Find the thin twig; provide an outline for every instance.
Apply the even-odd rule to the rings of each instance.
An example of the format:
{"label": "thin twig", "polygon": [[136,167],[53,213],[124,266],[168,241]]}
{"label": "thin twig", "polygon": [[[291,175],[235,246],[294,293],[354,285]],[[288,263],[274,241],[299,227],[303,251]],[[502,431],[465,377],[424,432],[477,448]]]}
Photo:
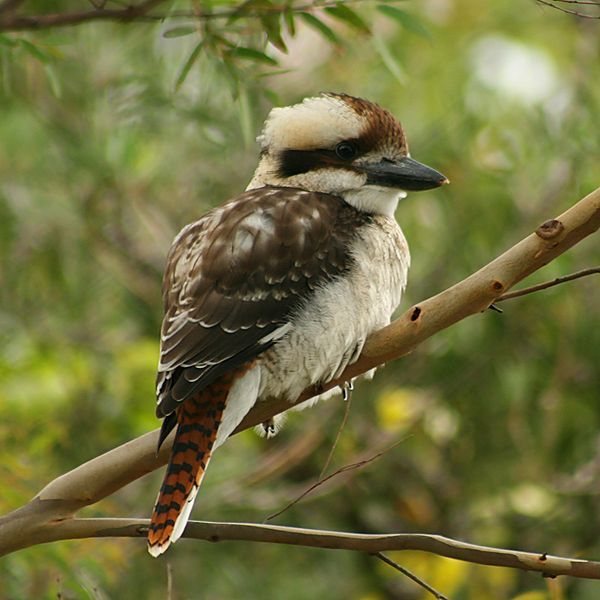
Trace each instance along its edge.
{"label": "thin twig", "polygon": [[16,31],[49,29],[53,27],[74,26],[92,21],[105,22],[109,21],[127,24],[134,22],[146,22],[153,23],[175,18],[187,18],[197,20],[226,19],[232,17],[257,18],[269,14],[281,14],[286,11],[299,12],[318,10],[329,7],[334,7],[340,4],[350,4],[363,3],[368,0],[346,0],[342,2],[335,0],[328,0],[317,3],[313,2],[295,5],[267,6],[252,10],[247,10],[238,8],[213,12],[201,12],[181,10],[164,13],[149,13],[151,9],[167,0],[149,0],[141,4],[128,6],[122,9],[104,9],[67,13],[54,13],[38,15],[12,15],[0,19],[0,31]]}
{"label": "thin twig", "polygon": [[173,582],[172,569],[172,565],[170,561],[167,561],[167,600],[173,600]]}
{"label": "thin twig", "polygon": [[535,0],[540,4],[550,7],[564,13],[576,16],[581,18],[592,19],[600,19],[600,15],[591,15],[579,12],[580,11],[571,10],[557,5],[545,0]]}
{"label": "thin twig", "polygon": [[542,290],[570,281],[594,274],[600,274],[600,267],[595,267],[586,269],[542,283],[515,291],[504,294],[495,300],[496,303],[502,301],[519,297]]}
{"label": "thin twig", "polygon": [[21,4],[26,0],[5,0],[2,2],[0,2],[0,15],[8,12],[13,11]]}
{"label": "thin twig", "polygon": [[596,6],[600,6],[600,2],[592,0],[553,0],[554,2],[558,2],[571,4],[588,5]]}
{"label": "thin twig", "polygon": [[[120,9],[107,9],[103,8],[71,13],[54,13],[39,15],[22,15],[8,14],[0,19],[0,30],[5,31],[36,30],[45,29],[60,26],[70,26],[92,21],[115,21],[123,23],[128,23],[149,17],[148,13],[157,6],[169,0],[146,0],[138,4],[132,4]],[[4,12],[0,10],[0,16]]]}
{"label": "thin twig", "polygon": [[404,438],[391,446],[368,458],[348,465],[343,466],[324,478],[323,479],[319,478],[315,483],[310,486],[299,495],[280,510],[268,516],[264,521],[265,523],[271,520],[285,512],[299,502],[310,493],[331,479],[341,474],[352,470],[359,469],[373,462],[397,446],[404,441]]}
{"label": "thin twig", "polygon": [[373,554],[373,555],[415,582],[421,587],[430,593],[438,600],[449,600],[447,597],[428,584],[423,580],[409,570],[403,567],[380,552]]}
{"label": "thin twig", "polygon": [[323,478],[330,464],[339,441],[341,435],[346,425],[350,410],[350,407],[352,399],[352,395],[350,394],[347,399],[344,403],[344,412],[342,420],[338,428],[335,439],[325,462],[321,471],[319,475],[319,481]]}

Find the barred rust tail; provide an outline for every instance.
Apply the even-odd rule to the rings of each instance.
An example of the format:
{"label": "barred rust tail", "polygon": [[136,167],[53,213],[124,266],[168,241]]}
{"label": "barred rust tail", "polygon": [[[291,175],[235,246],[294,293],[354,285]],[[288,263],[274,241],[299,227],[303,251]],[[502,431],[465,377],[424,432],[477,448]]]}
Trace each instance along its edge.
{"label": "barred rust tail", "polygon": [[229,390],[236,374],[228,373],[203,390],[185,400],[178,410],[177,419],[178,425],[171,456],[152,516],[148,536],[148,551],[155,557],[161,554],[181,536],[191,512],[196,493],[199,487],[207,467],[222,419]]}

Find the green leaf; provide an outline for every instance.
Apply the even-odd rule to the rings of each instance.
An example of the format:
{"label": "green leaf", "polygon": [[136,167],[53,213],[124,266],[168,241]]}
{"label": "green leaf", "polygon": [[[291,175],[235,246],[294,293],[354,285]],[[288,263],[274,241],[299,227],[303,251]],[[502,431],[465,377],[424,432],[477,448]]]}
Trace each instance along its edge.
{"label": "green leaf", "polygon": [[237,20],[243,18],[248,18],[251,12],[255,17],[263,13],[267,13],[274,8],[271,0],[247,0],[236,8],[233,14],[227,19],[227,24],[231,24]]}
{"label": "green leaf", "polygon": [[354,11],[349,8],[345,5],[340,3],[333,7],[329,7],[325,8],[325,12],[326,12],[336,19],[342,21],[360,32],[369,34],[370,30],[365,21]]}
{"label": "green leaf", "polygon": [[264,78],[277,76],[294,72],[294,69],[278,69],[274,70],[270,70],[267,72],[260,73],[255,76],[258,78]]}
{"label": "green leaf", "polygon": [[258,50],[252,48],[242,47],[237,47],[229,52],[230,56],[254,61],[273,66],[275,66],[278,64],[276,60],[262,52]]}
{"label": "green leaf", "polygon": [[249,95],[246,87],[240,83],[238,88],[239,117],[241,132],[245,147],[250,147],[254,141],[254,130]]}
{"label": "green leaf", "polygon": [[289,34],[293,37],[296,35],[295,16],[294,11],[289,8],[291,7],[286,7],[284,10],[283,15],[287,30]]}
{"label": "green leaf", "polygon": [[394,6],[386,5],[378,5],[377,10],[386,16],[399,22],[407,30],[427,38],[431,37],[430,33],[420,20],[411,14]]}
{"label": "green leaf", "polygon": [[373,42],[374,46],[385,66],[398,82],[404,86],[407,82],[407,77],[405,72],[401,65],[380,36],[373,36]]}
{"label": "green leaf", "polygon": [[333,44],[336,45],[340,43],[339,39],[331,28],[316,17],[313,14],[305,12],[301,12],[300,16],[305,23],[312,28],[318,32]]}
{"label": "green leaf", "polygon": [[50,85],[51,90],[56,98],[60,98],[62,95],[62,89],[59,78],[57,76],[53,66],[49,64],[45,64],[44,69]]}
{"label": "green leaf", "polygon": [[51,57],[37,46],[36,46],[27,40],[21,38],[17,41],[23,49],[32,56],[41,62],[47,64],[51,61]]}
{"label": "green leaf", "polygon": [[184,82],[188,75],[192,67],[196,61],[202,49],[204,44],[204,40],[201,40],[195,47],[190,54],[188,58],[182,67],[178,75],[175,85],[175,90],[178,90]]}
{"label": "green leaf", "polygon": [[8,47],[14,47],[17,45],[17,41],[5,35],[0,34],[0,45]]}
{"label": "green leaf", "polygon": [[267,38],[269,42],[282,52],[287,53],[287,47],[281,35],[281,20],[279,14],[268,14],[261,16],[260,20],[267,34]]}
{"label": "green leaf", "polygon": [[175,38],[190,35],[198,31],[196,27],[192,25],[181,26],[175,27],[164,32],[163,35],[164,38]]}

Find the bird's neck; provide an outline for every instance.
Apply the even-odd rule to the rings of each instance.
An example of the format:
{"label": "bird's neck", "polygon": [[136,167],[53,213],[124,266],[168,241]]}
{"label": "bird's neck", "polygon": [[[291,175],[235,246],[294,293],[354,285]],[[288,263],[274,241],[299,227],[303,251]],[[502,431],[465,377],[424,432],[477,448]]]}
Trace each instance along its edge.
{"label": "bird's neck", "polygon": [[252,178],[246,189],[247,190],[255,189],[269,185],[276,186],[280,186],[293,187],[289,184],[285,184],[282,179],[276,176],[277,168],[276,162],[267,154],[262,156],[257,168],[254,173]]}
{"label": "bird's neck", "polygon": [[348,204],[360,211],[375,214],[393,217],[398,204],[399,200],[406,197],[406,193],[401,190],[379,186],[373,186],[368,185],[346,191],[340,194]]}

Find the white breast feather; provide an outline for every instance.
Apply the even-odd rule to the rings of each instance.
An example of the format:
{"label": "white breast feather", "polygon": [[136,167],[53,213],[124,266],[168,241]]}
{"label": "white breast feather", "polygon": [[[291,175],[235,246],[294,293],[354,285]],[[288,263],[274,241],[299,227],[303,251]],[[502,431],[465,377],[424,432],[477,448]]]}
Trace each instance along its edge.
{"label": "white breast feather", "polygon": [[406,281],[410,258],[407,244],[401,230],[393,218],[378,216],[373,224],[364,228],[351,249],[356,263],[349,274],[321,287],[296,315],[292,322],[292,329],[259,360],[262,372],[259,398],[284,397],[294,401],[307,386],[337,378],[351,361],[356,360],[368,335],[389,323],[393,312],[399,303]]}

